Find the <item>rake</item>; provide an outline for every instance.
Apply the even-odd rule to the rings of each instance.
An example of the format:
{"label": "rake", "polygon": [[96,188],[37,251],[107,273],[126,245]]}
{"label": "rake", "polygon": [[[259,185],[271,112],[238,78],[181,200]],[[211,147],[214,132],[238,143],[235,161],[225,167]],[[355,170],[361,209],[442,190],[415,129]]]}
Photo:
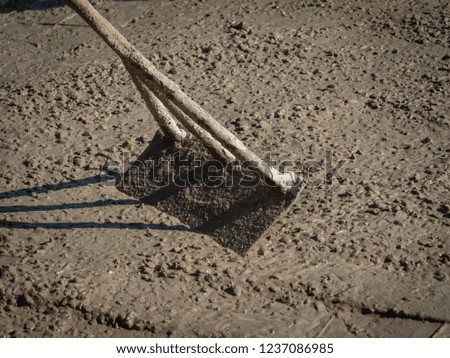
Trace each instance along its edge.
{"label": "rake", "polygon": [[269,227],[278,216],[291,205],[304,186],[301,176],[293,172],[283,173],[266,163],[198,104],[182,91],[179,86],[163,74],[113,27],[87,0],[66,0],[66,4],[76,11],[121,59],[132,80],[160,128],[147,148],[125,172],[117,185],[118,189],[176,217],[193,230],[209,235],[222,245],[231,249],[243,255]]}

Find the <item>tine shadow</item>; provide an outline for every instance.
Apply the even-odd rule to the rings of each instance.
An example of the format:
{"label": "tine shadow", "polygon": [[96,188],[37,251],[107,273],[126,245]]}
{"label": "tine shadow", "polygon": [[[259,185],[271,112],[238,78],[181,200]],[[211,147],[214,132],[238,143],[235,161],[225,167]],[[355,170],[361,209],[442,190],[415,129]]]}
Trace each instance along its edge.
{"label": "tine shadow", "polygon": [[[141,223],[107,222],[53,222],[47,223],[37,222],[27,222],[0,220],[0,228],[21,229],[35,229],[39,228],[48,229],[85,229],[89,228],[96,229],[125,229],[142,230],[146,229],[159,230],[194,231],[182,225],[168,226],[163,224]],[[56,184],[52,184],[0,193],[0,199],[12,198],[24,196],[28,196],[33,193],[39,194],[91,185],[113,180],[117,183],[121,177],[119,172],[111,172],[108,174],[100,175]],[[58,210],[87,208],[96,207],[104,207],[118,205],[138,205],[143,201],[132,199],[124,199],[116,200],[112,199],[110,200],[100,200],[91,202],[69,203],[53,205],[38,205],[34,206],[30,205],[0,206],[0,213],[23,212],[52,211]]]}
{"label": "tine shadow", "polygon": [[97,229],[131,229],[146,230],[144,229],[161,230],[193,231],[182,225],[172,226],[167,226],[160,224],[156,224],[132,223],[110,222],[97,223],[91,222],[62,222],[44,223],[24,222],[0,220],[0,227],[14,229],[35,229],[39,228],[48,229],[84,229],[88,228]]}
{"label": "tine shadow", "polygon": [[12,206],[0,206],[0,212],[27,212],[46,211],[50,211],[71,209],[75,209],[97,207],[102,207],[120,205],[137,205],[142,202],[138,200],[127,199],[125,200],[101,200],[93,202],[88,202],[72,203],[53,205],[46,205],[28,206],[24,205]]}
{"label": "tine shadow", "polygon": [[14,11],[37,10],[43,10],[55,7],[60,7],[64,6],[64,0],[0,0],[0,13],[5,13]]}
{"label": "tine shadow", "polygon": [[0,192],[0,199],[20,197],[23,196],[28,196],[33,193],[40,194],[49,192],[79,187],[88,185],[92,184],[96,184],[113,180],[118,180],[120,174],[112,172],[107,174],[90,177],[81,179],[73,180],[56,184],[49,184],[37,187],[28,188],[6,192]]}

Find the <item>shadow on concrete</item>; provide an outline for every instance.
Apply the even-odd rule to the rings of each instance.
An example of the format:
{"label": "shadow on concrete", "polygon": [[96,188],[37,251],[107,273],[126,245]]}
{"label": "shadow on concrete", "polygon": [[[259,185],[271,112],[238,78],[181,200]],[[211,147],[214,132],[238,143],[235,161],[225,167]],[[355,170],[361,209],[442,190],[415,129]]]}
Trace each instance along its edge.
{"label": "shadow on concrete", "polygon": [[[193,231],[182,225],[172,226],[167,226],[163,224],[141,223],[109,222],[57,222],[53,223],[43,222],[28,222],[0,220],[0,227],[14,229],[34,229],[38,228],[49,229],[84,229],[88,228],[99,229],[126,229],[141,230],[143,229],[164,230]],[[111,174],[107,174],[69,181],[57,184],[52,184],[0,193],[0,199],[13,198],[35,194],[50,193],[55,191],[80,187],[88,185],[110,182],[116,183],[121,177],[119,173],[111,172]],[[16,205],[0,206],[0,213],[9,213],[47,211],[88,208],[97,207],[105,207],[117,205],[140,205],[143,201],[132,199],[124,199],[118,200],[110,199],[90,202],[69,203],[50,205]]]}
{"label": "shadow on concrete", "polygon": [[60,7],[64,6],[64,0],[0,0],[0,13],[6,13],[15,11],[36,10],[43,10],[55,7]]}

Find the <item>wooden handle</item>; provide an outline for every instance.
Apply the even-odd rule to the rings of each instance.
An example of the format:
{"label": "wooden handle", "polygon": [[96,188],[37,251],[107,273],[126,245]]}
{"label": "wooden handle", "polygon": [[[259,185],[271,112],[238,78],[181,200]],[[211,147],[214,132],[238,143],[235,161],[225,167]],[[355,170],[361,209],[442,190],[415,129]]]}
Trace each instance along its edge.
{"label": "wooden handle", "polygon": [[[128,63],[141,72],[149,84],[170,100],[202,128],[211,134],[216,140],[239,160],[250,165],[269,182],[277,186],[285,193],[292,186],[281,179],[285,177],[276,170],[269,166],[254,153],[247,148],[243,143],[217,121],[207,112],[181,90],[178,85],[157,70],[155,66],[131,44],[86,0],[66,0],[66,4],[76,11],[121,58],[124,62]],[[218,152],[222,149],[217,148]]]}

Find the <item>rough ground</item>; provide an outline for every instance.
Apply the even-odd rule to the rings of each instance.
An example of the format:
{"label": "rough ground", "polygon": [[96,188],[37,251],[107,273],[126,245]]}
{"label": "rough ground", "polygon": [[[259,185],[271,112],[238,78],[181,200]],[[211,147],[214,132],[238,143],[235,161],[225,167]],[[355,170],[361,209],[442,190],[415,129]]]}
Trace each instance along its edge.
{"label": "rough ground", "polygon": [[[96,7],[161,70],[261,156],[270,151],[273,160],[293,160],[310,166],[311,180],[288,212],[242,257],[206,236],[180,229],[178,220],[119,192],[101,169],[105,165],[121,165],[121,156],[132,159],[142,153],[157,128],[117,57],[68,7],[48,7],[44,9],[1,9],[0,52],[0,159],[0,335],[7,337],[127,336],[252,337],[432,337],[450,337],[450,246],[449,111],[450,9],[447,1],[346,1],[342,0],[266,1],[206,1],[176,0],[172,1],[95,1]],[[340,172],[343,180],[325,181],[325,152],[333,150],[333,160],[347,160]]]}

